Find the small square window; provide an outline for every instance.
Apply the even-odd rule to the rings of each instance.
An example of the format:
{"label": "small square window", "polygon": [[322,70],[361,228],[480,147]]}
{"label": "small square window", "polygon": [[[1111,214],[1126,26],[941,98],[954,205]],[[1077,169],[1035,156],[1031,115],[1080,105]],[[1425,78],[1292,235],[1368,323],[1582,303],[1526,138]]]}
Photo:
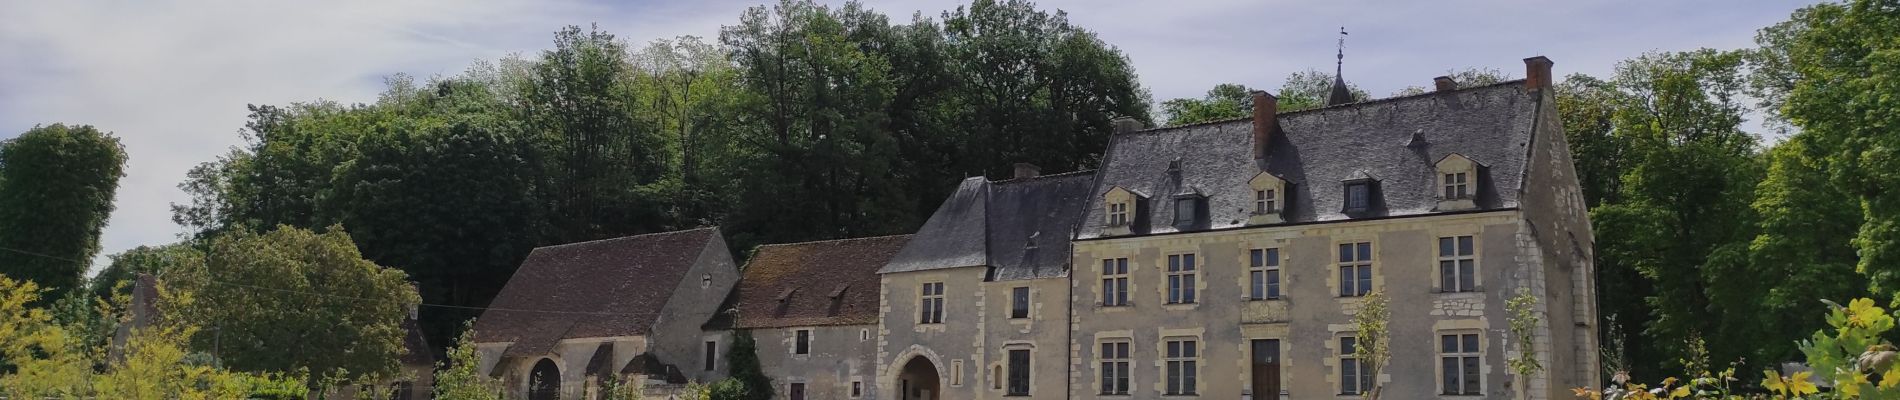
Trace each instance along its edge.
{"label": "small square window", "polygon": [[1346,189],[1345,207],[1347,212],[1362,212],[1366,211],[1370,208],[1371,184],[1368,182],[1356,182],[1347,184]]}

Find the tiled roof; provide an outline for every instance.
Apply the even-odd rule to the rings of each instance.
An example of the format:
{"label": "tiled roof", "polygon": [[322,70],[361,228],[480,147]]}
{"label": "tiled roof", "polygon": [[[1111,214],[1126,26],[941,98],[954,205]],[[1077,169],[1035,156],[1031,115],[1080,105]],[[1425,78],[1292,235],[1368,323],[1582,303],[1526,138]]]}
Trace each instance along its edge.
{"label": "tiled roof", "polygon": [[[1461,90],[1362,102],[1278,115],[1281,131],[1273,137],[1265,163],[1252,159],[1250,118],[1124,133],[1113,136],[1077,239],[1101,238],[1106,223],[1100,195],[1117,186],[1136,192],[1167,195],[1193,188],[1208,194],[1206,226],[1196,228],[1215,229],[1244,226],[1250,217],[1252,194],[1247,182],[1263,170],[1290,182],[1284,216],[1291,223],[1345,220],[1342,181],[1367,176],[1377,180],[1383,200],[1367,217],[1427,214],[1436,208],[1435,162],[1455,152],[1486,166],[1489,172],[1478,174],[1476,202],[1481,209],[1515,207],[1531,133],[1536,98],[1520,80]],[[1150,198],[1145,217],[1148,235],[1175,232],[1169,198]],[[1169,172],[1171,160],[1180,162],[1179,174]],[[1411,143],[1415,136],[1424,138],[1424,143]]]}
{"label": "tiled roof", "polygon": [[878,318],[880,280],[876,273],[911,239],[911,235],[889,236],[760,246],[742,271],[742,277],[735,291],[737,314],[736,326],[740,328],[873,324]]}
{"label": "tiled roof", "polygon": [[1079,222],[1082,208],[1087,204],[1095,173],[1088,171],[997,181],[977,177],[964,180],[920,229],[914,238],[880,273],[904,272],[976,266],[992,266],[992,280],[1015,280],[1065,276],[1070,259],[1071,239]]}
{"label": "tiled roof", "polygon": [[638,335],[647,333],[684,275],[720,232],[715,228],[702,228],[544,247],[533,250],[474,326],[477,342],[515,342],[503,353],[508,356],[541,354],[551,350],[560,339]]}

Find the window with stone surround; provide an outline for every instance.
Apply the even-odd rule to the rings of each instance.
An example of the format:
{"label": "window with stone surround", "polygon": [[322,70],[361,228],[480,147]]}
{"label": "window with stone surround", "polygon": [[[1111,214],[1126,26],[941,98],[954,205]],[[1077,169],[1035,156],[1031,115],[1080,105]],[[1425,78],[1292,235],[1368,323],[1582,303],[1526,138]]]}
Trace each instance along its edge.
{"label": "window with stone surround", "polygon": [[1464,395],[1473,396],[1482,394],[1482,387],[1480,378],[1482,354],[1479,345],[1480,339],[1478,333],[1440,334],[1440,377],[1441,395]]}
{"label": "window with stone surround", "polygon": [[954,359],[951,364],[951,371],[950,380],[951,386],[962,386],[964,381],[963,377],[964,373],[964,360],[960,359]]}
{"label": "window with stone surround", "polygon": [[1195,253],[1169,255],[1167,259],[1167,304],[1190,304],[1196,302],[1196,283],[1195,285],[1197,267]]}
{"label": "window with stone surround", "polygon": [[795,335],[795,341],[793,349],[793,354],[798,355],[808,355],[810,352],[810,343],[812,334],[812,330],[808,329],[799,329],[794,331]]}
{"label": "window with stone surround", "polygon": [[1339,378],[1340,388],[1339,395],[1360,395],[1370,388],[1373,376],[1364,367],[1357,355],[1357,341],[1355,337],[1350,336],[1338,337],[1339,351]]}
{"label": "window with stone surround", "polygon": [[1255,300],[1278,299],[1281,295],[1281,277],[1279,248],[1266,248],[1264,249],[1254,249],[1250,250],[1249,271],[1249,282],[1248,299]]}
{"label": "window with stone surround", "polygon": [[1101,380],[1100,394],[1107,395],[1128,395],[1130,388],[1130,372],[1131,364],[1130,357],[1131,343],[1127,341],[1101,342],[1100,364]]}
{"label": "window with stone surround", "polygon": [[944,282],[931,282],[922,284],[920,303],[920,324],[943,324],[944,310]]}
{"label": "window with stone surround", "polygon": [[1474,236],[1454,236],[1452,237],[1439,237],[1438,242],[1438,269],[1440,280],[1439,287],[1442,292],[1469,292],[1478,291],[1475,266]]}
{"label": "window with stone surround", "polygon": [[1339,243],[1339,283],[1339,297],[1358,297],[1366,295],[1373,289],[1372,268],[1373,257],[1371,242]]}
{"label": "window with stone surround", "polygon": [[1017,287],[1012,289],[1012,305],[1010,313],[1010,318],[1015,319],[1025,319],[1029,317],[1030,303],[1030,291],[1029,287]]}
{"label": "window with stone surround", "polygon": [[1468,172],[1442,173],[1443,198],[1448,200],[1465,199],[1470,198],[1470,193],[1468,185]]}
{"label": "window with stone surround", "polygon": [[1103,259],[1102,286],[1102,292],[1101,306],[1124,306],[1128,305],[1129,270],[1127,258]]}
{"label": "window with stone surround", "polygon": [[1259,190],[1255,190],[1254,209],[1253,214],[1260,215],[1278,212],[1278,204],[1277,191],[1273,189],[1263,189]]}
{"label": "window with stone surround", "polygon": [[1196,395],[1198,391],[1198,379],[1197,375],[1198,353],[1197,341],[1190,339],[1166,340],[1164,357],[1166,380],[1165,395]]}
{"label": "window with stone surround", "polygon": [[1108,226],[1119,226],[1128,225],[1130,220],[1128,211],[1129,207],[1129,202],[1117,202],[1108,204]]}

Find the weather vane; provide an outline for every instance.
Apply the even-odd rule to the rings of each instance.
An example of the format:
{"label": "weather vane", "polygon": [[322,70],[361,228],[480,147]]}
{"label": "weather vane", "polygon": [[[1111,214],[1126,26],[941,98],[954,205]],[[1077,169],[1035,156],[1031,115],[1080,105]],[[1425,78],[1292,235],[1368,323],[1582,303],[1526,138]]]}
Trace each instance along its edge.
{"label": "weather vane", "polygon": [[1338,52],[1336,56],[1336,75],[1343,73],[1343,48],[1345,39],[1348,33],[1343,26],[1340,29],[1338,43]]}

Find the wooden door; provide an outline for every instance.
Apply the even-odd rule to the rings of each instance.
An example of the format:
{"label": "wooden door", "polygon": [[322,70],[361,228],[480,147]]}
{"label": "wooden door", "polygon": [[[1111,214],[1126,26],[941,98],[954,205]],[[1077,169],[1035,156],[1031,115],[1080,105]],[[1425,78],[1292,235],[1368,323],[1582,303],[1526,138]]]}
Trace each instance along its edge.
{"label": "wooden door", "polygon": [[1251,341],[1251,352],[1252,400],[1278,400],[1281,392],[1281,365],[1280,342],[1276,339],[1257,339]]}

